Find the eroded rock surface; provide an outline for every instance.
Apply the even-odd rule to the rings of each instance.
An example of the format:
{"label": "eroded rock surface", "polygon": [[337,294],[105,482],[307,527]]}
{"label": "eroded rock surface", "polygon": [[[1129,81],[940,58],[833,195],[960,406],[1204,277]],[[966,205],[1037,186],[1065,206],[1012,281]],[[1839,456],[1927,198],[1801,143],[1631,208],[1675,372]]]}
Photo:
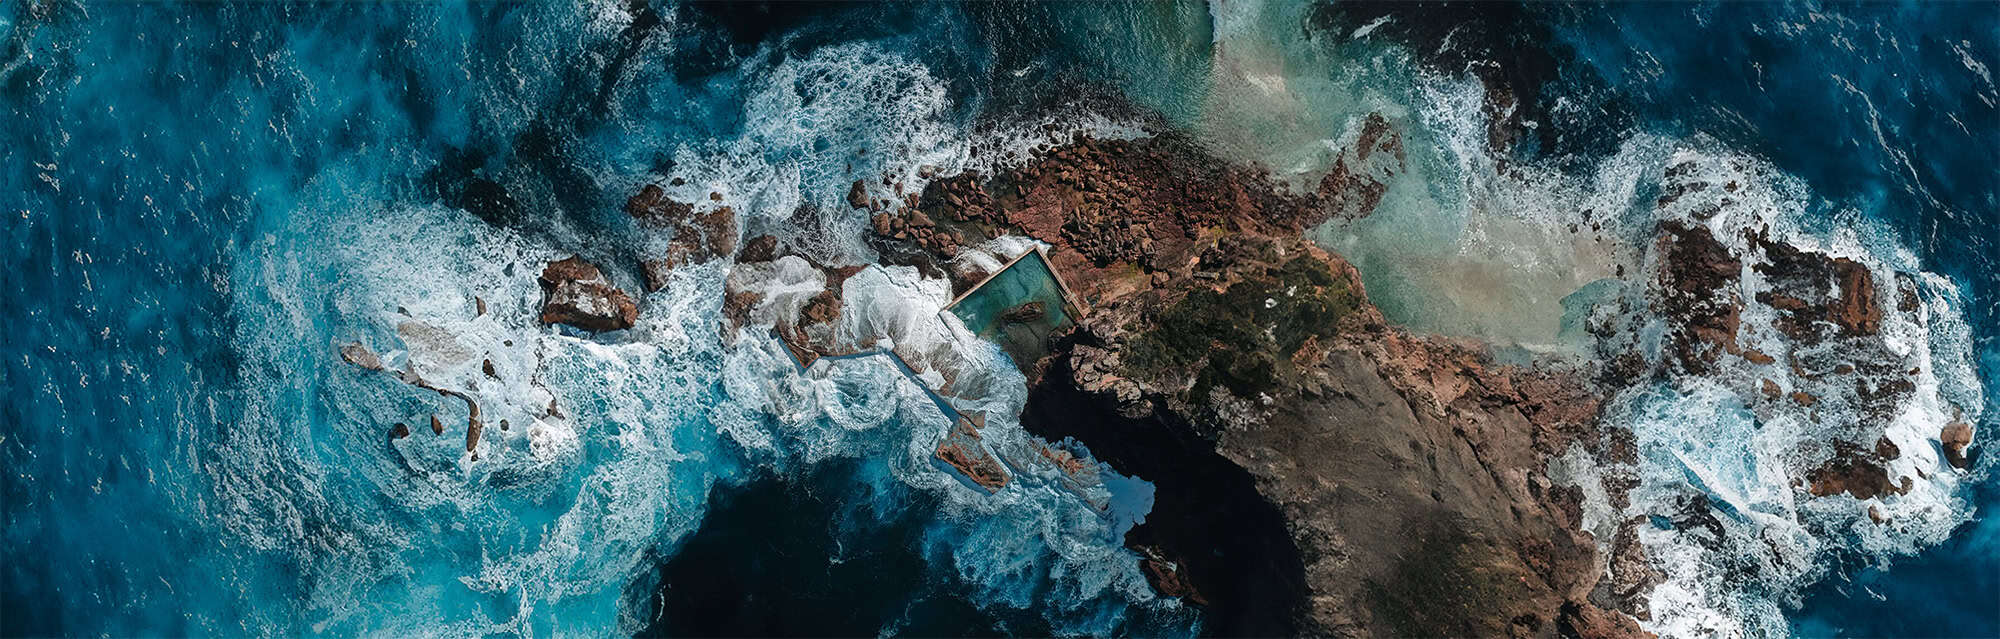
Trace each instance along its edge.
{"label": "eroded rock surface", "polygon": [[566,324],[589,332],[604,332],[631,328],[637,320],[637,307],[632,298],[609,281],[598,267],[575,255],[546,265],[538,280],[545,295],[539,320],[544,324]]}
{"label": "eroded rock surface", "polygon": [[[1542,475],[1548,457],[1575,444],[1606,451],[1618,439],[1599,430],[1593,389],[1568,372],[1496,366],[1478,345],[1415,335],[1384,325],[1351,265],[1302,239],[1302,229],[1333,216],[1365,216],[1379,201],[1385,178],[1400,167],[1400,139],[1385,118],[1366,120],[1359,142],[1314,193],[1292,194],[1255,172],[1234,168],[1176,140],[1106,141],[1085,139],[1046,150],[1023,168],[991,176],[963,175],[932,182],[918,207],[930,237],[948,233],[961,245],[1012,233],[1047,242],[1052,263],[1092,309],[1043,366],[1129,417],[1172,415],[1147,421],[1164,432],[1077,434],[1106,459],[1142,454],[1146,439],[1200,442],[1250,474],[1257,493],[1278,509],[1302,562],[1307,596],[1294,613],[1297,632],[1337,635],[1549,636],[1563,627],[1601,637],[1638,629],[1629,618],[1586,601],[1603,573],[1594,539],[1578,529],[1577,498]],[[1213,549],[1171,547],[1200,537],[1159,533],[1144,549],[1154,587],[1175,597],[1215,590],[1237,600],[1244,591],[1197,562],[1192,571],[1167,556],[1194,557]],[[909,232],[910,223],[882,213],[875,224],[879,237],[944,265],[950,252]],[[1155,511],[1172,511],[1164,493]]]}

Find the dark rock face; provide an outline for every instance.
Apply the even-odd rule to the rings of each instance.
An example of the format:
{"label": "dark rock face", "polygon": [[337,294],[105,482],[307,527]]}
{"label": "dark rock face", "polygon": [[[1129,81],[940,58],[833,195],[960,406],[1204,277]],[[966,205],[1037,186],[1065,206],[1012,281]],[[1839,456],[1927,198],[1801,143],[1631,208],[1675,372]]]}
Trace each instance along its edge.
{"label": "dark rock face", "polygon": [[1597,581],[1595,542],[1575,528],[1574,504],[1537,472],[1549,451],[1564,450],[1572,440],[1598,449],[1594,403],[1586,389],[1555,377],[1488,365],[1474,352],[1450,345],[1391,334],[1340,340],[1315,369],[1322,390],[1285,398],[1260,422],[1233,426],[1221,432],[1218,449],[1258,477],[1260,490],[1283,508],[1314,588],[1308,632],[1341,636],[1386,635],[1471,636],[1536,635],[1553,626],[1561,606],[1581,600]]}
{"label": "dark rock face", "polygon": [[[734,210],[727,206],[720,206],[698,214],[694,205],[672,200],[661,186],[649,184],[627,200],[624,210],[644,227],[671,230],[673,235],[663,255],[642,259],[641,266],[647,292],[663,289],[672,270],[684,264],[699,263],[730,255],[736,251],[738,230]],[[711,194],[715,200],[720,194]]]}
{"label": "dark rock face", "polygon": [[610,283],[597,267],[577,256],[549,263],[538,279],[545,294],[540,320],[544,324],[563,323],[592,333],[628,329],[636,322],[637,308],[631,297]]}
{"label": "dark rock face", "polygon": [[738,257],[738,263],[770,262],[778,257],[778,241],[776,237],[771,235],[760,235],[748,241]]}
{"label": "dark rock face", "polygon": [[1738,352],[1736,338],[1743,304],[1735,292],[1742,265],[1706,228],[1669,222],[1661,225],[1658,240],[1665,266],[1660,272],[1659,293],[1654,302],[1656,313],[1680,319],[1670,328],[1673,353],[1682,370],[1698,374],[1711,370],[1723,352]]}
{"label": "dark rock face", "polygon": [[1763,254],[1768,263],[1758,265],[1756,269],[1772,281],[1773,290],[1758,295],[1759,301],[1782,311],[1777,327],[1796,342],[1808,345],[1839,337],[1873,336],[1880,332],[1883,310],[1875,294],[1873,274],[1865,266],[1845,258],[1833,258],[1822,253],[1804,251],[1785,243],[1774,241],[1761,233],[1748,234],[1751,245]]}

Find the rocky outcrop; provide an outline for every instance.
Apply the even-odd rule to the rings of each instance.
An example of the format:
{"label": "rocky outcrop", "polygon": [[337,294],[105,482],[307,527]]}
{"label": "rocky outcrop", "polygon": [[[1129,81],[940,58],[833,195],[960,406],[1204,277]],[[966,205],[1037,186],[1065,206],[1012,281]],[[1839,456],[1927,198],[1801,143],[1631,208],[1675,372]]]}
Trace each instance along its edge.
{"label": "rocky outcrop", "polygon": [[1847,258],[1835,258],[1819,252],[1806,251],[1772,239],[1764,232],[1745,234],[1753,249],[1762,253],[1764,261],[1754,268],[1772,282],[1772,290],[1759,294],[1757,300],[1781,311],[1777,327],[1793,340],[1808,345],[1839,337],[1873,336],[1880,332],[1884,311],[1876,298],[1873,274],[1867,267]]}
{"label": "rocky outcrop", "polygon": [[1180,598],[1199,605],[1206,605],[1208,602],[1196,588],[1191,578],[1181,569],[1180,563],[1166,557],[1158,547],[1141,545],[1133,549],[1141,555],[1141,570],[1154,590],[1163,596]]}
{"label": "rocky outcrop", "polygon": [[1671,326],[1669,336],[1676,362],[1683,371],[1698,374],[1712,370],[1721,354],[1740,352],[1736,339],[1743,303],[1736,293],[1742,265],[1706,228],[1668,222],[1661,225],[1656,245],[1662,261],[1654,307],[1657,314],[1678,319]]}
{"label": "rocky outcrop", "polygon": [[[1007,232],[1048,242],[1051,262],[1094,308],[1053,352],[1064,380],[1116,404],[1125,417],[1151,419],[1161,432],[1067,432],[1118,463],[1136,438],[1199,442],[1249,474],[1259,495],[1279,510],[1302,563],[1306,596],[1296,631],[1332,635],[1549,635],[1561,625],[1601,637],[1634,627],[1623,614],[1582,603],[1600,579],[1596,543],[1578,528],[1578,496],[1541,475],[1548,457],[1575,444],[1610,454],[1621,439],[1598,428],[1595,390],[1569,373],[1495,365],[1479,345],[1414,335],[1384,325],[1351,265],[1302,239],[1302,230],[1334,215],[1359,217],[1378,204],[1387,179],[1360,168],[1378,162],[1400,169],[1400,141],[1385,118],[1364,121],[1356,147],[1314,193],[1290,194],[1257,172],[1234,168],[1172,138],[1130,142],[1085,140],[1044,150],[1025,167],[991,176],[965,174],[931,182],[918,202],[924,220],[974,243]],[[1162,594],[1223,592],[1231,610],[1242,610],[1242,590],[1205,563],[1190,572],[1168,556],[1195,557],[1214,550],[1182,546],[1197,536],[1154,532],[1142,568]],[[1160,526],[1177,526],[1171,491],[1191,490],[1171,481],[1159,485]],[[877,231],[897,232],[896,217],[877,215]],[[911,249],[946,259],[936,248],[909,241]]]}
{"label": "rocky outcrop", "polygon": [[1886,463],[1900,457],[1900,451],[1888,438],[1878,440],[1873,448],[1867,449],[1843,440],[1833,440],[1834,456],[1805,474],[1810,492],[1815,496],[1828,496],[1845,492],[1859,499],[1908,493],[1914,481],[1906,476],[1898,482],[1891,480],[1886,468]]}
{"label": "rocky outcrop", "polygon": [[629,329],[636,323],[637,307],[631,297],[611,283],[597,267],[577,255],[547,264],[538,280],[544,293],[540,321],[544,324],[566,324],[589,332],[602,332]]}
{"label": "rocky outcrop", "polygon": [[960,417],[935,450],[935,457],[975,484],[990,492],[996,491],[1005,486],[1010,478],[1001,462],[985,449],[977,426],[969,419]]}
{"label": "rocky outcrop", "polygon": [[1967,448],[1971,443],[1973,432],[1971,427],[1966,421],[1953,421],[1945,426],[1941,431],[1939,436],[1942,447],[1948,463],[1955,468],[1965,469],[1970,467],[1970,461],[1966,454]]}
{"label": "rocky outcrop", "polygon": [[1329,215],[1349,220],[1361,218],[1372,212],[1387,192],[1389,181],[1406,170],[1407,159],[1400,133],[1380,113],[1371,113],[1363,120],[1353,145],[1337,156],[1330,170],[1318,183],[1316,194],[1323,200]]}
{"label": "rocky outcrop", "polygon": [[[655,291],[665,287],[668,275],[676,268],[685,264],[700,263],[728,256],[736,251],[738,231],[735,213],[730,206],[717,206],[698,212],[695,205],[672,200],[661,186],[648,184],[626,202],[625,211],[644,227],[671,230],[672,235],[663,254],[642,261],[642,271],[647,291]],[[717,194],[712,194],[711,201],[717,201]]]}
{"label": "rocky outcrop", "polygon": [[778,257],[778,241],[776,237],[768,234],[758,236],[748,241],[736,260],[740,263],[770,262]]}

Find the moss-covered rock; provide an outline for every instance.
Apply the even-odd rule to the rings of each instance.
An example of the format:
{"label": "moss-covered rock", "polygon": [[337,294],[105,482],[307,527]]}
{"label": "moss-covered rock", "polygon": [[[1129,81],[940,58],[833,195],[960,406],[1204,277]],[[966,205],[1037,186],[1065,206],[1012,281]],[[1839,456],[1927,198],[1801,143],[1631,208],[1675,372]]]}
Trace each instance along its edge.
{"label": "moss-covered rock", "polygon": [[1267,267],[1222,289],[1199,288],[1172,304],[1129,346],[1125,361],[1135,374],[1155,377],[1193,376],[1191,402],[1200,403],[1218,386],[1239,397],[1252,398],[1278,387],[1296,375],[1290,357],[1311,338],[1327,339],[1335,334],[1342,318],[1361,307],[1362,297],[1323,261],[1310,257],[1295,257],[1279,266]]}

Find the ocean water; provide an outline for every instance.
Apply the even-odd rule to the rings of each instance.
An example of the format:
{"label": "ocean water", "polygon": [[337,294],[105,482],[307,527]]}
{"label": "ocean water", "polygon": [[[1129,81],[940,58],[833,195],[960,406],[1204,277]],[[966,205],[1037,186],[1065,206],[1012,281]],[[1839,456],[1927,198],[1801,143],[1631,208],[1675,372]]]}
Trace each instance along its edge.
{"label": "ocean water", "polygon": [[[639,328],[610,344],[540,330],[530,316],[540,264],[575,251],[612,265],[657,247],[618,208],[639,185],[679,177],[678,200],[723,196],[749,234],[776,232],[820,260],[865,263],[864,219],[842,201],[852,180],[1008,162],[1048,124],[1124,137],[1175,126],[1226,156],[1305,181],[1324,168],[1369,112],[1397,122],[1412,158],[1375,216],[1315,236],[1359,265],[1373,297],[1399,323],[1554,349],[1565,296],[1640,259],[1623,240],[1653,218],[1629,213],[1670,161],[1750,164],[1775,222],[1803,240],[1938,277],[1940,383],[1980,398],[1978,444],[1999,431],[2000,338],[2000,18],[1992,4],[1321,5],[1301,3],[558,5],[525,4],[69,3],[0,0],[0,215],[6,215],[0,498],[0,635],[702,634],[728,628],[780,634],[1196,634],[1203,612],[1152,595],[1096,489],[1022,472],[1005,492],[984,496],[928,461],[947,424],[899,371],[860,359],[799,376],[768,341],[718,335],[722,265],[685,269],[645,302]],[[1759,620],[1751,634],[2000,636],[2000,492],[1985,454],[1932,530],[1881,541],[1800,527],[1820,569],[1783,584],[1687,594],[1690,618],[1720,610]],[[1703,394],[1647,390],[1626,405],[1652,455],[1749,508],[1772,499],[1753,456],[1711,455],[1696,439],[1769,431]],[[474,462],[457,436],[462,410],[341,362],[335,347],[353,340],[479,389],[490,426]],[[1532,127],[1514,158],[1491,157],[1475,66],[1490,61],[1533,88]],[[940,308],[949,297],[908,273],[871,268],[849,306],[900,332],[913,323],[893,308]],[[999,433],[1018,433],[1021,376],[994,350],[966,360]],[[1603,211],[1609,239],[1576,240],[1561,229],[1586,210]],[[436,413],[451,429],[392,441],[388,428]],[[827,626],[769,619],[790,611],[827,615]],[[869,595],[850,607],[826,599],[857,587]],[[673,591],[706,588],[712,599],[666,600]],[[481,358],[497,364],[499,381],[476,375]]]}

